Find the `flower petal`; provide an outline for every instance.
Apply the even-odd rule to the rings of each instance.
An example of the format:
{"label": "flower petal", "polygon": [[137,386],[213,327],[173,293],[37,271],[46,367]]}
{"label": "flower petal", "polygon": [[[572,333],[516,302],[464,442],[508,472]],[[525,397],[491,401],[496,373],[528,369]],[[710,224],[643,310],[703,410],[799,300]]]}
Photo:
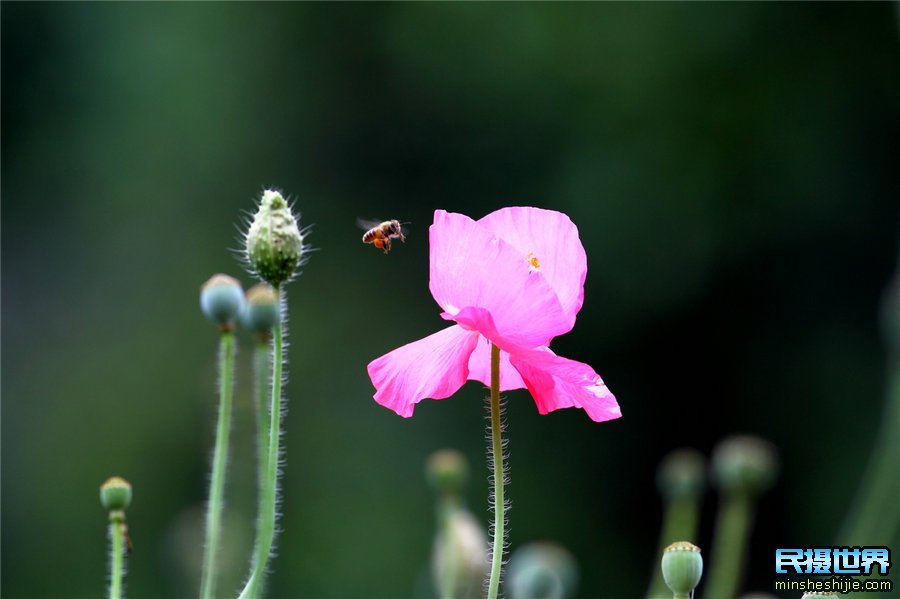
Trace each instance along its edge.
{"label": "flower petal", "polygon": [[[469,371],[468,380],[477,380],[489,388],[491,383],[490,377],[491,355],[491,341],[480,335],[477,344],[469,359],[468,365]],[[525,384],[518,372],[510,363],[510,356],[508,352],[500,351],[500,390],[505,391],[524,388]]]}
{"label": "flower petal", "polygon": [[521,342],[529,347],[548,344],[551,338],[571,329],[573,320],[564,311],[555,292],[543,276],[531,269],[524,254],[466,216],[437,210],[430,228],[430,288],[433,296],[446,313],[453,315],[468,307],[482,308],[490,313],[499,332],[503,335],[515,335]]}
{"label": "flower petal", "polygon": [[587,268],[586,254],[578,234],[578,229],[568,216],[560,212],[530,207],[507,207],[486,215],[478,221],[507,243],[515,247],[520,255],[535,258],[535,267],[543,276],[556,293],[561,305],[571,321],[570,327],[574,326],[575,316],[582,306],[584,298],[584,284]]}
{"label": "flower petal", "polygon": [[621,417],[621,411],[614,396],[605,385],[600,377],[589,365],[557,356],[548,348],[540,348],[511,355],[510,362],[519,371],[541,414],[545,414],[556,409],[575,407],[584,409],[592,420],[600,422]]}
{"label": "flower petal", "polygon": [[451,396],[466,382],[469,373],[467,364],[478,340],[478,334],[455,325],[401,347],[371,362],[367,367],[370,378],[376,388],[375,401],[404,417],[412,416],[415,404],[425,398],[442,399]]}

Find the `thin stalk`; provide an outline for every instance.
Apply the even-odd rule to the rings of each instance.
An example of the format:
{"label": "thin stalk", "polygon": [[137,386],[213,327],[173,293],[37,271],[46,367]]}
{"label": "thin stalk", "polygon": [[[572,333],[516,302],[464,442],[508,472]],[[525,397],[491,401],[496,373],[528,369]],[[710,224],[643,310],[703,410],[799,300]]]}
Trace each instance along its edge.
{"label": "thin stalk", "polygon": [[505,538],[504,532],[505,518],[505,501],[504,492],[505,474],[502,441],[502,430],[499,387],[500,383],[500,348],[492,343],[491,356],[491,388],[490,403],[491,425],[491,457],[493,465],[493,490],[495,519],[493,530],[493,546],[491,568],[488,590],[488,599],[497,599],[502,567]]}
{"label": "thin stalk", "polygon": [[217,571],[217,555],[220,537],[225,478],[227,466],[230,425],[232,406],[234,354],[234,335],[232,331],[223,331],[220,340],[219,364],[220,376],[220,396],[216,438],[213,460],[206,525],[206,533],[203,568],[201,576],[201,599],[211,599],[215,598],[215,586]]}
{"label": "thin stalk", "polygon": [[125,559],[124,544],[124,520],[111,514],[109,528],[111,540],[111,552],[110,559],[111,577],[109,591],[109,599],[122,599],[123,595],[124,559]]}
{"label": "thin stalk", "polygon": [[271,400],[269,410],[268,445],[265,467],[265,478],[262,486],[258,532],[259,536],[253,561],[253,572],[238,599],[257,599],[261,593],[263,580],[274,541],[275,534],[276,506],[278,491],[278,465],[280,449],[281,407],[283,360],[283,323],[287,299],[281,288],[275,288],[280,297],[281,316],[276,323],[273,333],[273,346]]}
{"label": "thin stalk", "polygon": [[712,568],[704,596],[713,599],[733,599],[738,589],[741,577],[741,568],[753,511],[752,499],[745,492],[736,492],[724,496],[718,515],[712,559]]}
{"label": "thin stalk", "polygon": [[269,336],[262,336],[256,346],[254,358],[255,371],[254,392],[254,401],[257,411],[257,442],[258,464],[257,468],[258,476],[257,503],[257,538],[252,559],[254,567],[257,559],[255,547],[259,544],[261,523],[260,519],[264,509],[264,491],[267,469],[267,459],[269,447],[269,411],[266,399],[269,388],[269,362],[270,340]]}
{"label": "thin stalk", "polygon": [[457,544],[451,524],[454,514],[459,508],[459,499],[454,496],[445,496],[440,499],[438,510],[439,516],[439,528],[441,532],[441,541],[442,545],[440,553],[443,562],[438,567],[440,594],[441,599],[452,599],[457,596],[458,579],[457,581],[458,567]]}

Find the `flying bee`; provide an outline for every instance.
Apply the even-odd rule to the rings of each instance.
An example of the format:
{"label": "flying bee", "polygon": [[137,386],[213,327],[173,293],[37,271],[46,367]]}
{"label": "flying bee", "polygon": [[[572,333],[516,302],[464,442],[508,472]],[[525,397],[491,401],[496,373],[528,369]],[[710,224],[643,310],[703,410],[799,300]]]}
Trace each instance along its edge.
{"label": "flying bee", "polygon": [[405,242],[405,236],[401,224],[397,219],[380,222],[359,220],[358,223],[360,227],[366,230],[362,238],[363,243],[372,244],[377,248],[383,250],[386,255],[391,249],[391,239],[398,239],[402,242]]}

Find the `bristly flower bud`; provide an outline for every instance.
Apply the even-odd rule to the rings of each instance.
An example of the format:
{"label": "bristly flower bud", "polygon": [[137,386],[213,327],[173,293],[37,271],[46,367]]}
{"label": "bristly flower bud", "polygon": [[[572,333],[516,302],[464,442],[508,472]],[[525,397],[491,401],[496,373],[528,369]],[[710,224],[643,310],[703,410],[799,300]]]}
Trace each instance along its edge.
{"label": "bristly flower bud", "polygon": [[671,544],[664,550],[661,565],[664,580],[671,590],[676,598],[685,597],[690,597],[701,578],[703,569],[703,563],[700,548],[686,541],[680,541]]}
{"label": "bristly flower bud", "polygon": [[200,301],[201,309],[207,318],[218,325],[222,331],[230,331],[242,310],[244,302],[244,294],[240,282],[235,278],[222,274],[215,274],[201,288]]}
{"label": "bristly flower bud", "polygon": [[268,337],[280,317],[279,294],[268,283],[259,283],[246,292],[244,309],[242,315],[242,323],[245,328],[264,337]]}
{"label": "bristly flower bud", "polygon": [[102,506],[108,511],[123,511],[129,506],[132,498],[132,489],[130,483],[121,477],[115,476],[106,480],[100,487],[100,498]]}
{"label": "bristly flower bud", "polygon": [[772,444],[758,437],[740,435],[724,439],[713,449],[712,462],[712,470],[713,480],[722,491],[729,492],[746,493],[752,496],[756,496],[765,491],[773,484],[777,476],[778,460],[776,449]]}
{"label": "bristly flower bud", "polygon": [[304,253],[303,235],[291,210],[286,201],[277,190],[265,190],[262,195],[257,212],[253,217],[246,235],[246,260],[257,276],[277,289],[281,284],[290,280],[300,264]]}

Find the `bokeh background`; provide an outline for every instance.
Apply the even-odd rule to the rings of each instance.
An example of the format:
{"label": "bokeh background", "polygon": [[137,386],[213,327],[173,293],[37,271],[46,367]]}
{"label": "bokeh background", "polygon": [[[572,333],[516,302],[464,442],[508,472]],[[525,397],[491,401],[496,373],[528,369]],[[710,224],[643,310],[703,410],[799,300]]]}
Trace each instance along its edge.
{"label": "bokeh background", "polygon": [[[723,436],[739,432],[758,434],[778,445],[783,465],[779,482],[760,504],[744,589],[771,590],[774,548],[834,543],[882,421],[887,359],[878,321],[879,299],[895,268],[898,244],[898,147],[900,92],[896,5],[644,4],[128,4],[2,3],[2,589],[5,597],[97,597],[105,591],[105,518],[97,489],[108,475],[126,476],[136,492],[128,517],[134,544],[126,586],[133,599],[196,595],[199,529],[214,427],[216,331],[198,312],[198,287],[212,272],[230,272],[251,283],[233,257],[239,219],[266,185],[294,196],[317,251],[290,290],[291,347],[282,529],[270,594],[279,597],[428,597],[428,561],[435,525],[434,498],[422,475],[426,457],[441,446],[461,449],[473,465],[468,506],[487,523],[483,388],[472,382],[447,402],[424,401],[408,421],[375,404],[364,366],[374,357],[445,326],[428,291],[428,224],[438,207],[479,217],[502,206],[525,204],[566,211],[578,226],[589,260],[585,302],[574,331],[553,342],[558,353],[594,365],[618,397],[625,417],[599,425],[574,409],[540,417],[526,391],[508,393],[511,547],[547,538],[568,546],[581,564],[580,597],[640,597],[653,564],[662,511],[653,476],[663,454],[685,444],[707,453]],[[232,585],[244,577],[250,545],[254,482],[249,338],[243,338],[229,491]],[[360,243],[357,217],[410,220],[408,241],[388,256]],[[707,497],[699,545],[708,547],[716,501]]]}

